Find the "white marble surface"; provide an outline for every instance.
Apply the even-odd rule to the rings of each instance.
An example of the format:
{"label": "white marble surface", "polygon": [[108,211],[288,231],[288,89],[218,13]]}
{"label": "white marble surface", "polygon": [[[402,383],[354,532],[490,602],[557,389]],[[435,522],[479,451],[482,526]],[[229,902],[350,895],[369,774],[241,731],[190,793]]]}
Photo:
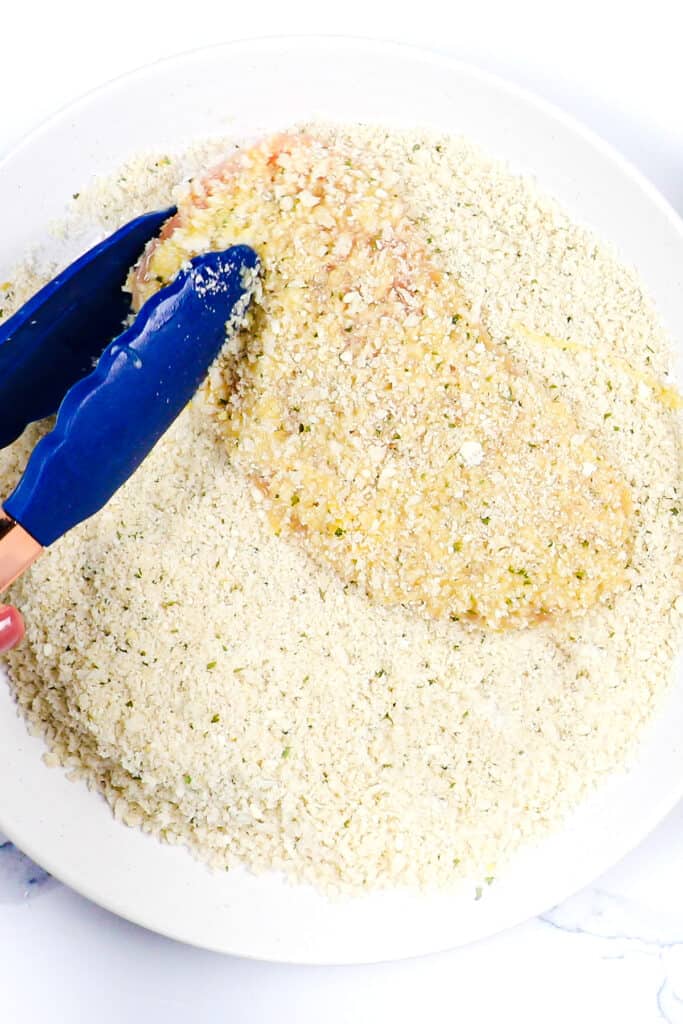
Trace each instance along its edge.
{"label": "white marble surface", "polygon": [[[16,1024],[50,1021],[146,1022],[227,1021],[243,1024],[431,1021],[620,1024],[683,1023],[683,804],[634,852],[590,887],[550,912],[509,932],[465,949],[409,962],[357,968],[296,968],[239,961],[183,946],[117,919],[53,880],[0,837],[0,1019]],[[78,0],[47,6],[25,3],[2,13],[0,152],[50,110],[105,79],[165,54],[219,40],[263,33],[333,31],[408,40],[455,53],[530,86],[583,119],[630,156],[683,214],[683,68],[672,0],[651,0],[634,10],[611,0],[576,0],[553,4],[532,0],[481,0],[473,10],[432,0],[411,6],[350,0],[342,6],[263,0],[259,7],[204,1],[199,18],[189,4],[170,0],[161,7],[121,0],[115,7],[100,7],[100,28],[92,24],[94,6]]]}
{"label": "white marble surface", "polygon": [[[639,848],[589,888],[544,915],[499,936],[464,949],[407,962],[354,968],[304,968],[239,961],[183,946],[122,921],[48,878],[10,845],[0,849],[0,1013],[14,1024],[52,1020],[85,1021],[91,1011],[99,1023],[156,1021],[237,1021],[243,1024],[346,1022],[360,1024],[422,1020],[433,1022],[462,1020],[468,1024],[497,1022],[611,1024],[683,1024],[683,804]],[[56,1017],[45,1016],[51,1006],[60,1008]]]}

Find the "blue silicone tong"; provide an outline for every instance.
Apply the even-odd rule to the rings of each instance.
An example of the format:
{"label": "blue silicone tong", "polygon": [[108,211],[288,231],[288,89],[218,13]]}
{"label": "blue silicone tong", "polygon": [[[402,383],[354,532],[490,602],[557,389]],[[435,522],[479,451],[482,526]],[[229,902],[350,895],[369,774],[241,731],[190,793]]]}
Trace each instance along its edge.
{"label": "blue silicone tong", "polygon": [[175,210],[171,209],[140,216],[81,257],[0,326],[0,448],[14,440],[30,422],[58,412],[54,428],[35,446],[21,479],[0,512],[0,591],[10,584],[49,545],[80,522],[97,512],[130,476],[189,401],[225,342],[227,323],[247,309],[251,287],[244,271],[258,271],[258,256],[244,244],[196,257],[181,269],[171,283],[152,296],[140,310],[132,325],[120,333],[130,305],[122,288],[129,269],[139,257],[145,244]]}

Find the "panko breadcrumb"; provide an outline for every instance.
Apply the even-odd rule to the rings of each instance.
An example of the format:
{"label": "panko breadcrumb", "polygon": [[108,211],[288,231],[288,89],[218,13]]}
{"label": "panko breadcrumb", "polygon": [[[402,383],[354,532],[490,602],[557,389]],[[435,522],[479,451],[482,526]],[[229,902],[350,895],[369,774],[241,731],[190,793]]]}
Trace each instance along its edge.
{"label": "panko breadcrumb", "polygon": [[[103,511],[58,542],[11,591],[27,620],[27,642],[8,655],[11,683],[26,720],[45,737],[53,758],[102,791],[121,820],[188,847],[216,866],[278,869],[327,891],[450,884],[461,876],[493,876],[521,844],[545,837],[592,787],[623,765],[668,684],[680,627],[680,425],[668,374],[671,345],[634,273],[536,188],[462,139],[368,127],[308,126],[307,133],[334,151],[365,151],[400,179],[401,202],[425,239],[417,274],[434,261],[457,285],[464,319],[490,340],[498,373],[505,355],[527,375],[544,411],[548,393],[557,394],[583,480],[605,470],[604,487],[626,488],[629,498],[627,559],[613,563],[624,578],[582,613],[506,632],[417,613],[415,607],[370,600],[341,564],[319,555],[261,514],[266,497],[226,442],[214,401],[225,396],[225,362],[213,370],[210,390],[193,402],[130,481]],[[143,159],[81,199],[84,208],[104,207],[108,230],[141,208],[168,202],[176,157],[161,166]],[[461,432],[456,443],[462,480],[475,473],[485,489],[490,439]],[[20,471],[39,428],[33,428],[0,458],[5,492]],[[7,294],[6,313],[46,277],[26,267]],[[291,526],[293,488],[287,475],[274,523]],[[495,509],[471,542],[505,529]],[[266,307],[257,326],[264,340],[277,334]],[[175,182],[192,166],[193,156],[184,155]],[[204,151],[193,164],[197,172],[208,166]],[[312,463],[298,462],[306,486]],[[258,431],[250,408],[246,426]],[[268,453],[268,471],[281,469]]]}

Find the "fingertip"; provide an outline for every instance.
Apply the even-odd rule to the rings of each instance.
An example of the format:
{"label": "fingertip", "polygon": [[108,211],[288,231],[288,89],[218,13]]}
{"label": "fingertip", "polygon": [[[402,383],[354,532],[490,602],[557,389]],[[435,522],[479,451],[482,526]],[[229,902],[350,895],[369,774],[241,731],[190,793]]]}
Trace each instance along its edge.
{"label": "fingertip", "polygon": [[4,653],[18,644],[24,636],[25,629],[23,619],[19,611],[15,608],[11,606],[0,606],[0,653]]}

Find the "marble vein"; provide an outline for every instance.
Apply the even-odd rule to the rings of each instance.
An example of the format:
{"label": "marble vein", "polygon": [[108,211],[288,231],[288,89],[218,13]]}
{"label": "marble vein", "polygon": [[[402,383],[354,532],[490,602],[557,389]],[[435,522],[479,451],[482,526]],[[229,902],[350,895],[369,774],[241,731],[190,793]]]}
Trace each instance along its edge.
{"label": "marble vein", "polygon": [[0,903],[20,903],[32,898],[39,892],[43,892],[59,884],[46,871],[32,861],[0,833]]}
{"label": "marble vein", "polygon": [[679,915],[657,912],[648,907],[622,896],[592,886],[539,917],[540,922],[581,942],[588,947],[588,953],[603,960],[622,960],[640,957],[649,958],[656,965],[653,998],[658,1018],[669,1024],[683,1024],[683,927]]}

